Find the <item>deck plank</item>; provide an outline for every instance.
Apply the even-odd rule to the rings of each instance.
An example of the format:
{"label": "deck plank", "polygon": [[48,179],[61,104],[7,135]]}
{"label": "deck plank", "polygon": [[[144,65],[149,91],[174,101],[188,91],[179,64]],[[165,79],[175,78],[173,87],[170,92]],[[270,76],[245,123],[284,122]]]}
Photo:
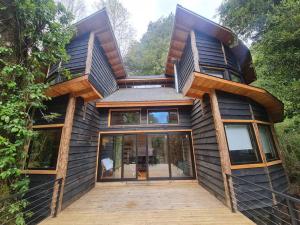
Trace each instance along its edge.
{"label": "deck plank", "polygon": [[158,225],[162,224],[166,225],[170,224],[175,225],[188,225],[192,224],[197,225],[253,225],[254,223],[240,213],[233,213],[213,196],[195,182],[177,182],[157,181],[159,182],[125,183],[98,183],[95,188],[64,210],[55,218],[49,218],[40,223],[42,225],[52,225],[56,224],[65,225],[71,225],[83,224],[88,225],[92,224],[107,225]]}

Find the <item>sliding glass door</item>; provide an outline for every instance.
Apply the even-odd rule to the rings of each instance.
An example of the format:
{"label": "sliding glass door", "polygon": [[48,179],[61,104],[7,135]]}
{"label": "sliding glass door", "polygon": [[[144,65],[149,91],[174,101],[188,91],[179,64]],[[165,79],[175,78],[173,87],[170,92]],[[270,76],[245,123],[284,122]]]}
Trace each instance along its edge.
{"label": "sliding glass door", "polygon": [[189,133],[181,132],[170,132],[168,133],[154,133],[132,134],[109,134],[101,135],[99,164],[98,173],[98,180],[104,181],[111,180],[136,180],[159,179],[181,179],[194,178],[194,164],[192,154],[191,142]]}

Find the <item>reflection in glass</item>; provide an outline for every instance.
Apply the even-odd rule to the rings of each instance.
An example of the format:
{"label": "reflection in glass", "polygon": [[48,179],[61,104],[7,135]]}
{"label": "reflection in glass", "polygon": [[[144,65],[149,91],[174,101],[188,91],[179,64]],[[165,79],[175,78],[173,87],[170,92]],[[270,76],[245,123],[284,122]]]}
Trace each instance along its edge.
{"label": "reflection in glass", "polygon": [[169,110],[149,110],[148,113],[148,123],[151,124],[178,124],[178,114],[176,109],[173,109]]}
{"label": "reflection in glass", "polygon": [[233,164],[237,164],[256,163],[260,161],[260,157],[259,156],[254,138],[253,132],[249,124],[226,124],[225,127],[226,134],[231,162]]}
{"label": "reflection in glass", "polygon": [[134,110],[132,111],[112,111],[111,114],[111,120],[110,125],[139,125],[140,123],[140,111],[138,110]]}
{"label": "reflection in glass", "polygon": [[124,178],[136,178],[136,135],[124,135],[123,155],[123,162],[124,170],[123,174]]}
{"label": "reflection in glass", "polygon": [[169,177],[169,169],[168,158],[167,139],[167,135],[161,134],[153,134],[149,135],[148,136],[148,150],[149,164],[148,168],[149,172],[149,177]]}
{"label": "reflection in glass", "polygon": [[186,134],[170,134],[169,137],[169,146],[171,162],[171,173],[172,177],[192,177],[193,175],[193,171],[191,153],[189,136]]}
{"label": "reflection in glass", "polygon": [[265,154],[267,162],[273,160],[278,159],[277,152],[275,148],[274,143],[272,136],[272,134],[270,130],[269,126],[263,125],[258,125],[258,126],[260,137],[262,144],[263,150]]}
{"label": "reflection in glass", "polygon": [[101,166],[101,179],[120,179],[121,177],[122,159],[121,161],[122,145],[122,136],[118,135],[114,136],[103,136],[101,142],[101,160],[100,158]]}
{"label": "reflection in glass", "polygon": [[27,168],[30,169],[48,169],[55,170],[56,168],[58,154],[61,135],[62,129],[60,128],[52,128],[50,129],[42,129],[36,130],[37,134],[37,136],[31,143],[29,149],[27,164]]}

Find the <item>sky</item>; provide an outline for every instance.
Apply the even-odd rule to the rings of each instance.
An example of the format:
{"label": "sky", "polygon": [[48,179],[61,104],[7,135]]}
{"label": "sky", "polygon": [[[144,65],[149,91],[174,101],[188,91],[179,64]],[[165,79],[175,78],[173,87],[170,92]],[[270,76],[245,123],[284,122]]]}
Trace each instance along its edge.
{"label": "sky", "polygon": [[[215,16],[217,13],[217,7],[221,4],[222,0],[120,0],[124,7],[129,11],[130,15],[130,21],[132,25],[136,31],[136,38],[138,41],[147,30],[148,25],[150,21],[155,21],[161,17],[169,15],[171,12],[175,13],[176,5],[179,4],[188,9],[192,11],[216,22],[219,20]],[[97,0],[86,0],[88,14],[94,13],[93,3]]]}

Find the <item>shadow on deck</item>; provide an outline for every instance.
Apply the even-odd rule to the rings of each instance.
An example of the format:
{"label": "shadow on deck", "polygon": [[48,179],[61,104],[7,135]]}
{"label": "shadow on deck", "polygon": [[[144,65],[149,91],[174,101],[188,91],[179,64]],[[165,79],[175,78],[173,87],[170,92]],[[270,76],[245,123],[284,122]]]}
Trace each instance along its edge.
{"label": "shadow on deck", "polygon": [[61,212],[56,218],[49,218],[40,223],[43,225],[66,224],[82,224],[86,225],[93,224],[102,224],[109,225],[113,224],[140,225],[149,225],[170,224],[183,225],[187,224],[216,225],[249,225],[255,224],[241,213],[233,213],[213,196],[194,181],[151,181],[153,182],[109,183],[97,183],[95,188]]}

